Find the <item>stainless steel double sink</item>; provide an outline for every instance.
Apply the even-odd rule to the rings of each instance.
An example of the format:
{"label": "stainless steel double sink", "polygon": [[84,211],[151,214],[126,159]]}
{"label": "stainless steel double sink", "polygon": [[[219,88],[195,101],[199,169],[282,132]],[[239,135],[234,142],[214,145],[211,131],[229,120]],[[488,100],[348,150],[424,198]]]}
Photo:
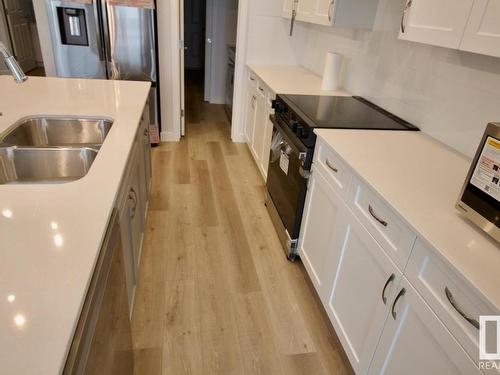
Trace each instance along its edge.
{"label": "stainless steel double sink", "polygon": [[0,137],[0,184],[45,183],[61,183],[77,180],[85,176],[89,171],[98,153],[101,146],[112,127],[113,121],[105,118],[88,118],[45,116],[36,116],[20,120],[10,131]]}

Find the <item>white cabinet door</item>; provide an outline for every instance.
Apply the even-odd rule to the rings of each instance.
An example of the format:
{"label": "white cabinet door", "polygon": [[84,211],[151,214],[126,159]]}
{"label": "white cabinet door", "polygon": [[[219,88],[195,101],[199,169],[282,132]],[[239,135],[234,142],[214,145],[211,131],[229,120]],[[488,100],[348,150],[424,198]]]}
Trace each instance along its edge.
{"label": "white cabinet door", "polygon": [[392,302],[394,314],[390,313],[370,369],[368,374],[379,375],[421,374],[434,375],[463,375],[482,374],[446,328],[420,297],[404,277],[398,291],[404,290],[404,294],[398,292],[398,298]]}
{"label": "white cabinet door", "polygon": [[402,16],[399,38],[402,39],[450,48],[458,49],[464,33],[474,0],[406,0],[406,9]]}
{"label": "white cabinet door", "polygon": [[294,0],[284,0],[283,3],[282,17],[285,18],[291,19],[294,5]]}
{"label": "white cabinet door", "polygon": [[299,254],[312,282],[326,307],[328,299],[328,293],[331,289],[336,267],[328,262],[334,252],[338,252],[341,245],[343,225],[342,219],[345,214],[345,204],[318,169],[314,167],[310,178],[300,235]]}
{"label": "white cabinet door", "polygon": [[258,166],[260,167],[260,163],[262,158],[264,143],[265,128],[266,126],[268,115],[268,111],[266,107],[265,97],[259,93],[257,97],[256,113],[255,117],[253,137],[251,145],[251,150],[255,160]]}
{"label": "white cabinet door", "polygon": [[466,30],[461,44],[459,49],[473,52],[500,57],[500,0],[475,0]]}
{"label": "white cabinet door", "polygon": [[267,108],[267,113],[266,122],[264,130],[264,135],[262,155],[260,162],[260,168],[263,175],[266,180],[267,176],[269,164],[270,154],[270,149],[272,140],[273,128],[273,124],[271,120],[270,121],[270,116],[272,111]]}
{"label": "white cabinet door", "polygon": [[332,25],[334,7],[335,1],[333,0],[299,0],[297,11],[297,20],[312,23],[324,25]]}
{"label": "white cabinet door", "polygon": [[124,197],[127,201],[121,209],[119,222],[120,226],[123,255],[125,271],[128,302],[130,311],[133,312],[133,302],[136,284],[136,275],[134,258],[132,246],[133,241],[132,238],[132,230],[128,206],[128,197]]}
{"label": "white cabinet door", "polygon": [[254,87],[249,85],[247,93],[246,117],[245,120],[245,136],[248,144],[251,145],[253,139],[255,120],[256,111],[257,103],[257,94]]}
{"label": "white cabinet door", "polygon": [[333,257],[328,266],[334,275],[333,286],[328,299],[327,312],[355,372],[359,374],[365,373],[368,369],[385,322],[391,302],[396,292],[396,288],[401,278],[401,273],[390,259],[353,214],[347,207],[343,214],[345,219],[344,232],[340,247],[334,250]]}

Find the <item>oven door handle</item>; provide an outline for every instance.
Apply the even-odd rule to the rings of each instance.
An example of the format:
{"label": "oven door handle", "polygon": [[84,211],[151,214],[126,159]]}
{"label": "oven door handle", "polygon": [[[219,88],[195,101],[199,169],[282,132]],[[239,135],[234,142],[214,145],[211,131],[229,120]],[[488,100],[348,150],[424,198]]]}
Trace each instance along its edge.
{"label": "oven door handle", "polygon": [[290,137],[287,133],[286,129],[286,125],[282,125],[280,120],[274,115],[270,115],[270,118],[272,122],[275,127],[280,133],[284,139],[286,143],[293,151],[297,156],[297,157],[303,152],[307,152],[307,149],[304,145],[301,149],[297,145]]}

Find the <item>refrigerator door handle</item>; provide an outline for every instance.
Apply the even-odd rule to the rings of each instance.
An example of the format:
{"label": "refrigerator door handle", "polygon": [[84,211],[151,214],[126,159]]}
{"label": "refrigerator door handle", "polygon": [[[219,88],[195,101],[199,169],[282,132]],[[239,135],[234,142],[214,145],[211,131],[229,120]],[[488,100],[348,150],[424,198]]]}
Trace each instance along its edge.
{"label": "refrigerator door handle", "polygon": [[112,6],[109,5],[107,0],[100,0],[101,4],[102,19],[102,23],[104,31],[103,37],[104,41],[104,45],[106,60],[106,64],[108,75],[108,79],[119,79],[120,75],[115,62],[115,56],[116,24],[115,18],[114,14],[112,10]]}
{"label": "refrigerator door handle", "polygon": [[103,31],[103,19],[100,4],[100,0],[93,0],[92,2],[93,6],[96,25],[96,30],[98,46],[99,57],[100,61],[105,61],[106,59],[105,47],[103,37],[104,32]]}

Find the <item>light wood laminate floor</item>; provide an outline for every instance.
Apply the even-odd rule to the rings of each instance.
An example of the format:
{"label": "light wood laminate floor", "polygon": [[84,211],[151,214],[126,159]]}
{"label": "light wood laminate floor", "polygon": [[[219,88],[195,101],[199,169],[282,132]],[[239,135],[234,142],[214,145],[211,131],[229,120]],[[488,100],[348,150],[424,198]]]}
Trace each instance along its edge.
{"label": "light wood laminate floor", "polygon": [[164,144],[153,150],[153,188],[135,302],[133,321],[136,360],[135,371],[139,375],[226,374],[351,374],[328,321],[322,310],[300,261],[293,264],[287,261],[264,205],[264,183],[246,145],[230,142],[230,126],[222,106],[203,103],[201,89],[192,81],[188,87],[187,110],[187,136],[179,143]]}

